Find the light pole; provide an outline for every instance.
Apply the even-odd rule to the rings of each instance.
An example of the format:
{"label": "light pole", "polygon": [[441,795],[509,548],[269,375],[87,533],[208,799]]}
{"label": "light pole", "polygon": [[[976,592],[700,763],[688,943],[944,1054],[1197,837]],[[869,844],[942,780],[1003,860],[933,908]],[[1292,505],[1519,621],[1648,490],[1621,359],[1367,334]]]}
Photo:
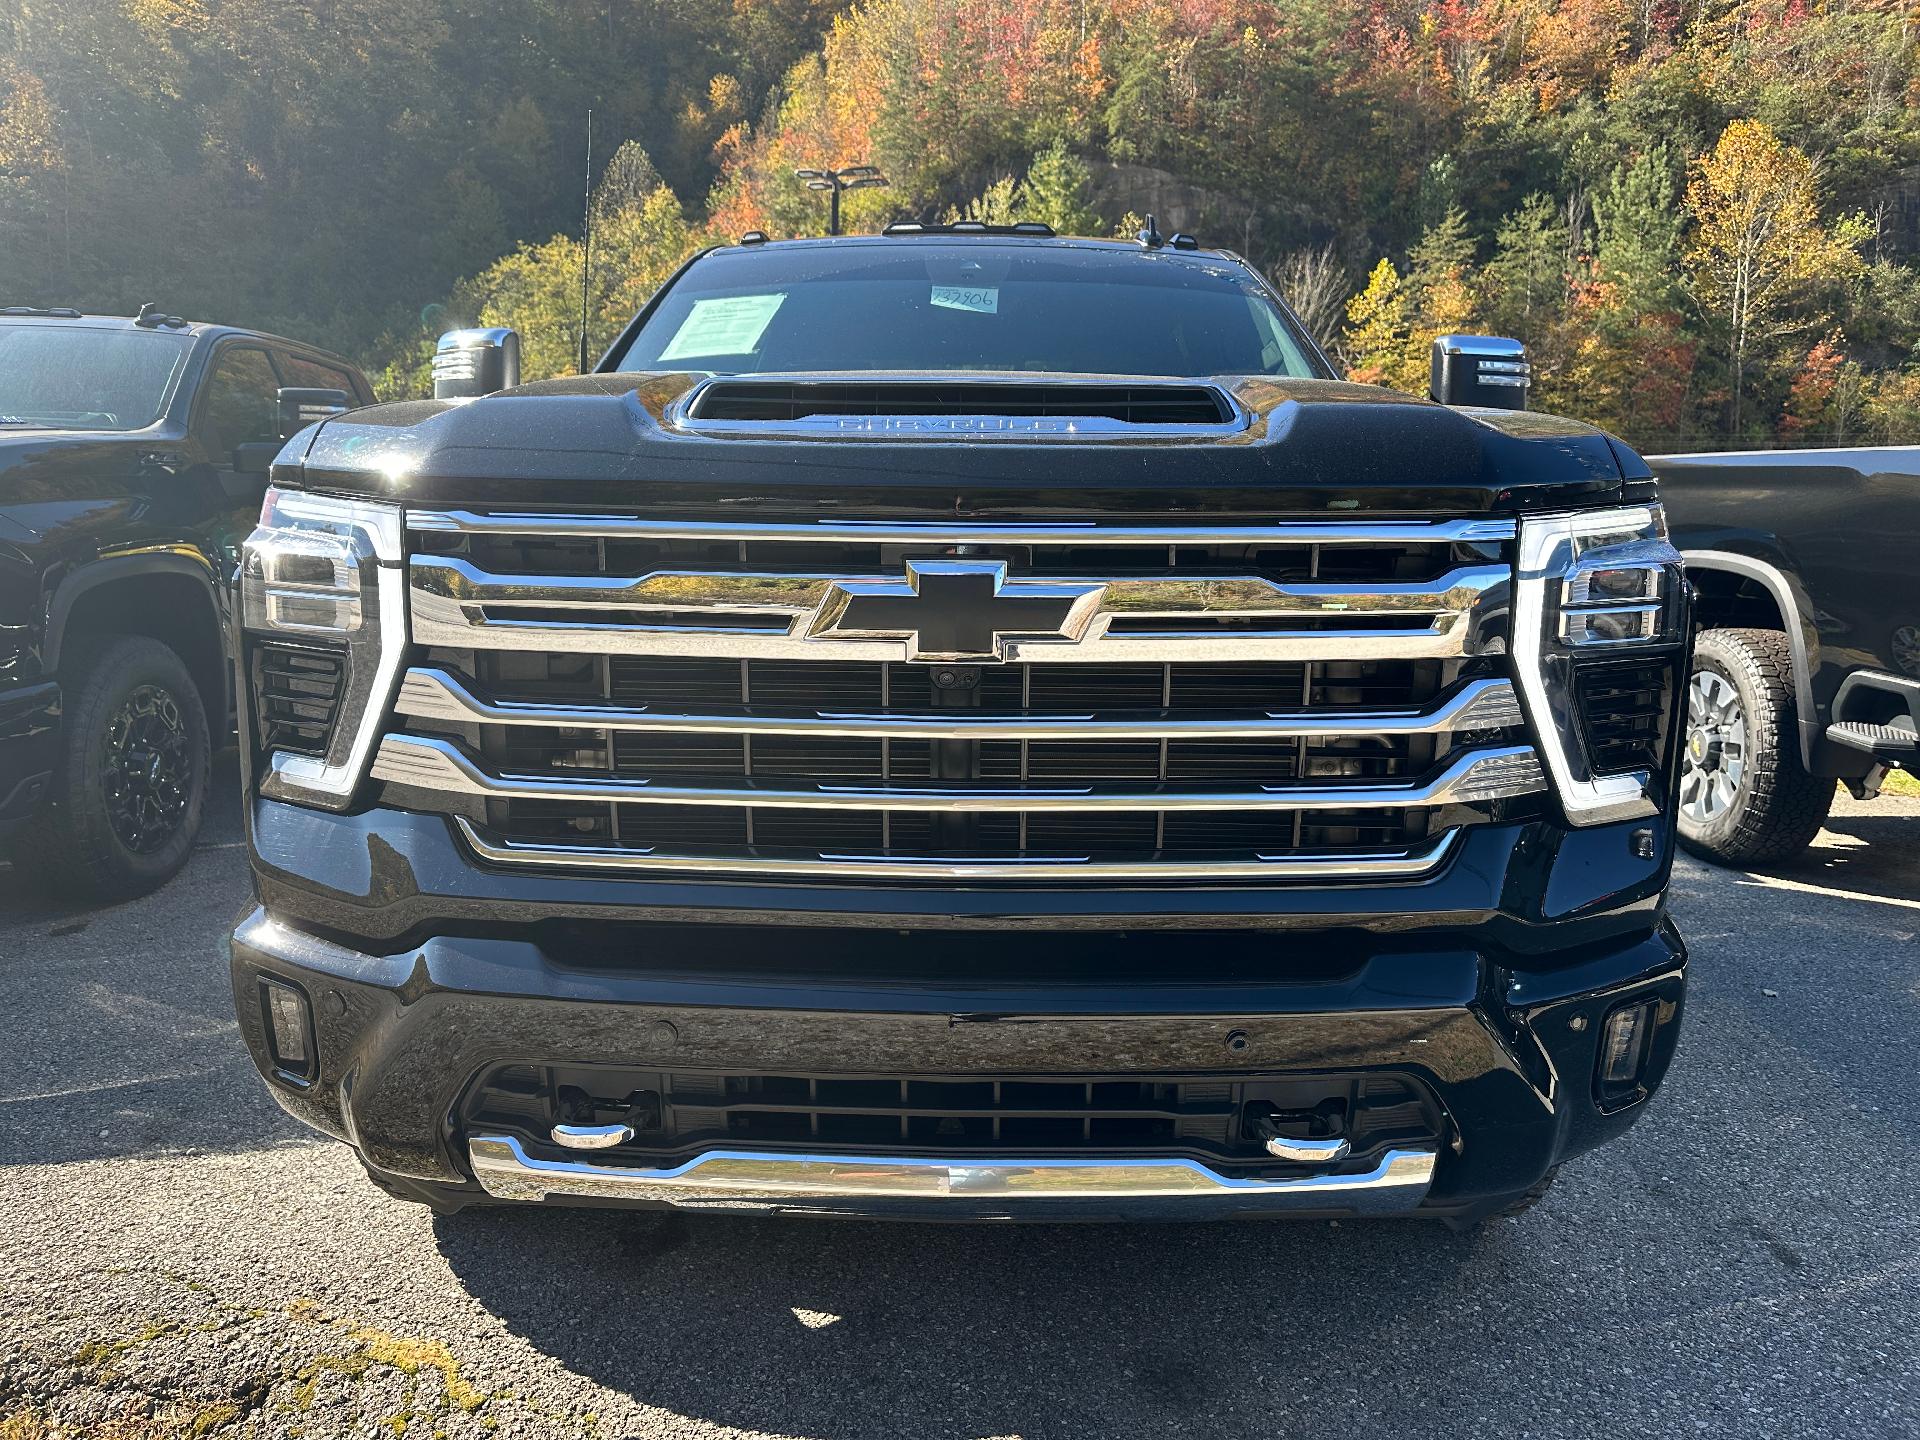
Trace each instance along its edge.
{"label": "light pole", "polygon": [[830,212],[829,235],[838,235],[840,231],[840,195],[844,191],[888,186],[889,182],[877,167],[870,165],[857,165],[834,170],[807,168],[795,169],[795,177],[803,181],[809,190],[830,192]]}

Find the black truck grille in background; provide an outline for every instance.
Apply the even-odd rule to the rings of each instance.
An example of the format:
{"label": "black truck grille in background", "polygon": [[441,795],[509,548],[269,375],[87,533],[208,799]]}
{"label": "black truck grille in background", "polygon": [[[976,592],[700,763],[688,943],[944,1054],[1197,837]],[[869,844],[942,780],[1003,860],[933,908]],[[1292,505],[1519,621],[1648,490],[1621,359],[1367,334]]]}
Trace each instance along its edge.
{"label": "black truck grille in background", "polygon": [[1358,1156],[1388,1144],[1438,1144],[1443,1123],[1430,1092],[1412,1079],[1389,1074],[1292,1075],[1267,1079],[1181,1075],[1109,1077],[838,1076],[641,1070],[618,1067],[503,1065],[484,1075],[465,1098],[460,1113],[469,1130],[518,1132],[539,1146],[555,1123],[633,1123],[637,1137],[611,1155],[664,1161],[717,1146],[746,1145],[758,1149],[892,1152],[924,1146],[945,1154],[1141,1153],[1186,1155],[1265,1166],[1272,1163],[1252,1125],[1255,1115],[1280,1116],[1290,1133],[1342,1135]]}
{"label": "black truck grille in background", "polygon": [[1670,728],[1675,666],[1671,658],[1582,666],[1577,673],[1577,689],[1590,759],[1596,773],[1609,774],[1660,769],[1664,761]]}
{"label": "black truck grille in background", "polygon": [[251,659],[260,749],[323,756],[327,751],[340,700],[344,672],[342,656],[336,651],[261,643],[253,648]]}
{"label": "black truck grille in background", "polygon": [[[490,863],[729,870],[904,879],[919,873],[1029,880],[1171,877],[1412,878],[1442,862],[1459,827],[1529,810],[1544,785],[1500,658],[1511,521],[1299,526],[1118,526],[988,527],[977,544],[959,527],[846,521],[783,525],[414,513],[411,616],[415,650],[374,769],[392,804],[447,812]],[[914,661],[908,639],[831,634],[835,585],[900,584],[911,560],[1004,565],[1004,584],[1097,586],[1101,608],[1088,631],[1034,639],[1001,661]]]}

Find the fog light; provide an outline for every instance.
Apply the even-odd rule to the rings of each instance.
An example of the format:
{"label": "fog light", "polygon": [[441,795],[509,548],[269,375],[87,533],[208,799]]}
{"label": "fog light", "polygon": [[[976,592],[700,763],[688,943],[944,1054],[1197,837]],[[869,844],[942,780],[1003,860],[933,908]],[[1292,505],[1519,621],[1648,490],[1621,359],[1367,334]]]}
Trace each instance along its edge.
{"label": "fog light", "polygon": [[1652,1029],[1653,1002],[1647,1001],[1621,1006],[1607,1017],[1602,1033],[1598,1061],[1598,1083],[1603,1090],[1618,1091],[1634,1088],[1641,1074]]}
{"label": "fog light", "polygon": [[260,982],[270,1050],[278,1070],[297,1078],[310,1079],[314,1068],[315,1052],[311,1014],[306,995],[295,986],[263,977]]}

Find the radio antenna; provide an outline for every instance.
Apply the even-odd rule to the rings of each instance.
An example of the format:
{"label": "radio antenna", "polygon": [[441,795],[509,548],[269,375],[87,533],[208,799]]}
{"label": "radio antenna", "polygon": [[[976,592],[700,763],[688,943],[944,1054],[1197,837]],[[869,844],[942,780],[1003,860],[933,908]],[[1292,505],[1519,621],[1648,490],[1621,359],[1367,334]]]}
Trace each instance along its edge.
{"label": "radio antenna", "polygon": [[589,364],[589,345],[588,334],[590,271],[592,244],[592,163],[593,143],[592,139],[593,113],[590,107],[586,113],[586,149],[583,209],[583,247],[581,276],[578,369],[581,374],[587,373]]}

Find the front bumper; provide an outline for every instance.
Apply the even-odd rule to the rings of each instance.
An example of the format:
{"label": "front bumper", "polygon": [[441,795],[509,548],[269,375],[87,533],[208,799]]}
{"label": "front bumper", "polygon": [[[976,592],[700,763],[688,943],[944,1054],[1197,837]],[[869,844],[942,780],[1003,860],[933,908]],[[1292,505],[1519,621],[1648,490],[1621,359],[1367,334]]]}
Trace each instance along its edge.
{"label": "front bumper", "polygon": [[[1107,937],[1112,960],[1024,976],[1009,966],[902,978],[838,963],[835,930],[768,931],[786,951],[754,966],[735,963],[725,944],[676,927],[631,931],[618,964],[569,948],[566,931],[525,929],[503,939],[443,934],[381,955],[347,948],[256,910],[233,936],[232,970],[242,1034],[278,1100],[297,1118],[347,1141],[388,1186],[450,1205],[497,1198],[1002,1219],[1418,1213],[1470,1219],[1521,1195],[1558,1163],[1625,1130],[1660,1083],[1675,1047],[1684,997],[1684,949],[1669,924],[1536,966],[1505,952],[1388,944],[1308,964],[1343,942],[1271,936],[1265,967],[1231,972],[1205,964],[1207,936]],[[544,1135],[478,1132],[463,1118],[462,1097],[493,1066],[524,1060],[582,1066],[654,1066],[688,1072],[967,1077],[1176,1074],[1282,1077],[1336,1072],[1405,1077],[1436,1097],[1444,1123],[1431,1148],[1370,1153],[1323,1169],[1218,1167],[1190,1154],[1038,1155],[836,1154],[805,1146],[708,1151],[676,1166],[642,1165],[615,1154],[583,1157],[547,1147]],[[1637,1091],[1623,1103],[1601,1104],[1592,1082],[1603,1017],[1619,1005],[1650,999],[1655,1021]],[[267,978],[295,985],[310,1002],[316,1065],[309,1077],[287,1075],[269,1047],[261,985]],[[1127,945],[1154,946],[1159,966],[1129,966]],[[1193,946],[1194,965],[1165,964],[1168,945]]]}

